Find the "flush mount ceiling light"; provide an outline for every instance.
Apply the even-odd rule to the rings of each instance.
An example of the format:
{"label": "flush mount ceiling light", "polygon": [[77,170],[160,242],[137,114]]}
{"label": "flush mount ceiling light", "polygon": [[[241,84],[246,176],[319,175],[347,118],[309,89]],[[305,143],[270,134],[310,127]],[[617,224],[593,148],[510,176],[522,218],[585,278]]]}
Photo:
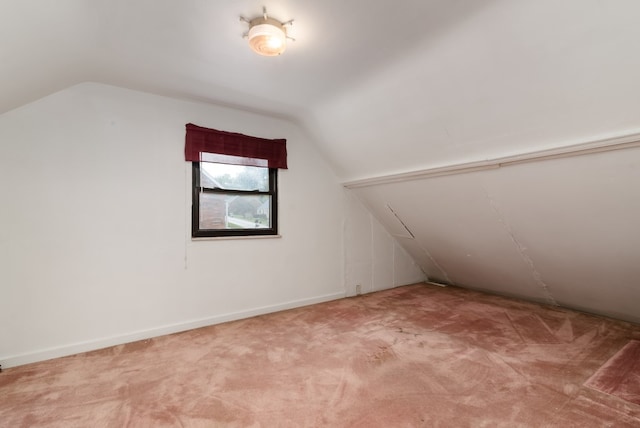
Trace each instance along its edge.
{"label": "flush mount ceiling light", "polygon": [[282,22],[267,16],[266,8],[263,8],[263,15],[259,17],[249,20],[243,17],[239,17],[241,21],[248,23],[250,29],[242,36],[248,39],[250,47],[254,52],[264,56],[276,56],[282,54],[286,48],[286,44],[287,40],[295,40],[287,35],[287,27],[293,24],[293,20]]}

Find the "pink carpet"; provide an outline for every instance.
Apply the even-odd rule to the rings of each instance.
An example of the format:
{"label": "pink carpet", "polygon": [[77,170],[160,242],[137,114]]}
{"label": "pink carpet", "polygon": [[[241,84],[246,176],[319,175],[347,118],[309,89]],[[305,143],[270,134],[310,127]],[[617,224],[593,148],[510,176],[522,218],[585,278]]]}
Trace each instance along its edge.
{"label": "pink carpet", "polygon": [[[5,370],[0,375],[0,427],[463,427],[640,427],[640,406],[632,400],[585,386],[599,383],[610,384],[607,375],[591,377],[604,365],[623,367],[636,358],[639,325],[488,295],[454,287],[415,285],[219,325]],[[615,370],[617,391],[636,381]]]}
{"label": "pink carpet", "polygon": [[640,341],[635,340],[629,342],[587,381],[586,385],[592,388],[618,397],[624,400],[640,405]]}

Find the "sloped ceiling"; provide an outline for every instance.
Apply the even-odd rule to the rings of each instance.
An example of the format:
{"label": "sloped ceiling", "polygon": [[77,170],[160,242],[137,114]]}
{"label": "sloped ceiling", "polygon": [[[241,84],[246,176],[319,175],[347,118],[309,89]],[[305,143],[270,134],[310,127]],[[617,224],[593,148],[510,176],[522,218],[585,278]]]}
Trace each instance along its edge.
{"label": "sloped ceiling", "polygon": [[[66,87],[89,80],[172,96],[203,100],[288,117],[303,125],[326,153],[338,174],[347,180],[545,148],[640,129],[637,118],[640,96],[637,78],[640,67],[638,18],[640,3],[635,0],[517,0],[404,0],[400,2],[361,0],[275,0],[270,2],[241,0],[61,0],[54,2],[35,0],[3,0],[0,9],[0,113]],[[290,34],[297,39],[283,56],[275,58],[258,57],[249,50],[242,36],[247,27],[238,18],[259,16],[263,5],[272,16],[283,20],[296,19]]]}
{"label": "sloped ceiling", "polygon": [[[246,109],[261,110],[270,114],[288,116],[300,121],[307,119],[310,112],[376,70],[389,64],[426,38],[433,37],[484,6],[482,1],[467,5],[457,0],[403,1],[400,7],[381,1],[346,1],[276,0],[271,2],[227,0],[190,0],[177,2],[169,0],[63,0],[54,3],[37,0],[4,0],[2,4],[0,26],[4,40],[1,50],[3,63],[1,79],[3,94],[0,111],[4,111],[72,84],[87,81],[96,81],[169,95],[233,105]],[[296,40],[282,57],[264,59],[251,52],[242,36],[248,26],[238,18],[260,16],[263,5],[275,19],[295,21],[290,33]]]}
{"label": "sloped ceiling", "polygon": [[[407,0],[396,2],[377,0],[274,0],[269,2],[246,0],[1,0],[0,5],[0,114],[80,82],[93,81],[171,96],[227,105],[291,119],[305,129],[344,182],[517,154],[640,132],[640,25],[640,3],[636,0]],[[416,239],[399,238],[430,275],[477,287],[541,300],[552,301],[640,321],[639,309],[630,308],[629,301],[639,301],[635,260],[640,243],[631,215],[639,215],[637,201],[625,206],[625,198],[637,199],[637,150],[621,155],[606,157],[593,170],[569,160],[551,174],[556,180],[534,181],[538,168],[519,178],[519,169],[482,178],[487,184],[465,183],[474,176],[409,182],[396,189],[384,185],[358,190],[358,194],[391,230],[398,226],[387,210],[393,204],[409,221]],[[259,16],[263,6],[278,20],[296,19],[290,33],[296,40],[280,58],[263,58],[252,53],[241,36],[247,27],[238,18]],[[555,214],[568,226],[573,218],[582,218],[580,232],[601,222],[616,226],[594,234],[573,233],[558,226],[556,233],[542,234],[526,207],[556,206]],[[582,188],[579,180],[560,190],[556,183],[585,176],[597,196],[617,209],[589,211],[588,196],[574,201],[564,198]],[[597,270],[604,265],[617,267],[613,278],[624,283],[605,293],[596,283],[612,270]],[[571,241],[584,250],[568,261],[559,256],[556,268],[546,255],[572,250]],[[629,162],[610,190],[598,185],[618,169],[621,162]],[[584,278],[591,278],[587,290],[598,289],[584,298]],[[543,277],[545,271],[554,278],[550,286]],[[535,194],[521,193],[535,183]],[[547,294],[552,285],[559,294]],[[520,187],[507,185],[521,179]]]}
{"label": "sloped ceiling", "polygon": [[571,307],[640,323],[640,265],[638,261],[640,234],[637,224],[640,213],[638,186],[640,182],[640,145],[628,149],[520,164],[466,173],[415,179],[361,187],[354,190],[428,274],[431,280],[521,297],[549,304]]}

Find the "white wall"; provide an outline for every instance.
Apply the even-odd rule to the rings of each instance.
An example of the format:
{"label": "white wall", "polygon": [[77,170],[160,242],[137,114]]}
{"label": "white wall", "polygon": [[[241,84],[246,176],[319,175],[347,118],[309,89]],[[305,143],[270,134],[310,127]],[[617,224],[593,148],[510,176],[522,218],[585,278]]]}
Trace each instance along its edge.
{"label": "white wall", "polygon": [[348,190],[346,194],[348,215],[345,224],[345,282],[347,295],[352,296],[361,293],[368,293],[381,290],[386,288],[425,281],[426,275],[409,254],[400,246],[396,240],[359,200],[354,192]]}
{"label": "white wall", "polygon": [[[161,97],[99,84],[88,83],[69,88],[0,116],[0,256],[0,365],[11,366],[223,321],[344,296],[344,226],[347,214],[369,220],[368,214],[350,211],[342,185],[302,133],[292,123],[232,109]],[[287,137],[290,169],[279,172],[281,239],[190,240],[191,167],[184,159],[184,125],[190,121],[198,125],[271,138]],[[376,289],[399,284],[388,280],[377,284]]]}
{"label": "white wall", "polygon": [[402,226],[388,208],[392,208],[416,237],[399,239],[430,278],[459,285],[578,309],[640,323],[640,265],[639,261],[640,239],[640,197],[637,190],[640,179],[640,148],[634,148],[520,164],[475,172],[375,184],[354,190],[388,229],[402,234]]}

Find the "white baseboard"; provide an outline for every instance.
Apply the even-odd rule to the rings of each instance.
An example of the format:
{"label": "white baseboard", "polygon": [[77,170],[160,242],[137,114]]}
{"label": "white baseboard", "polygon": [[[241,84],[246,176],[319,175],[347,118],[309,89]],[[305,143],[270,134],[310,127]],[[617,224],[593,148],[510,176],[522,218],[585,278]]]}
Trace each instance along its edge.
{"label": "white baseboard", "polygon": [[80,342],[21,354],[12,356],[0,357],[0,366],[4,369],[60,357],[91,351],[108,347],[180,332],[250,317],[339,299],[345,297],[344,291],[310,298],[291,301],[275,305],[260,307],[244,311],[230,313],[153,328],[94,340]]}

